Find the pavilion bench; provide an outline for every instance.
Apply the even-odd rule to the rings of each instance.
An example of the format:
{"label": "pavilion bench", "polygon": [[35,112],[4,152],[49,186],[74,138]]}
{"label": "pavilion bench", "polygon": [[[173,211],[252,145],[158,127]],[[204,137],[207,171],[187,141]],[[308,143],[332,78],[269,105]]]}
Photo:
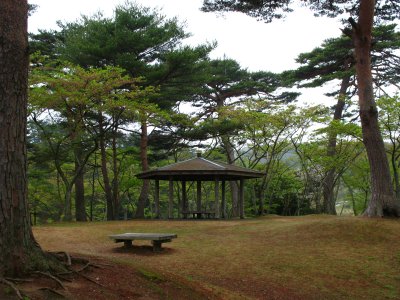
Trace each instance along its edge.
{"label": "pavilion bench", "polygon": [[193,219],[198,218],[196,219],[201,219],[203,215],[204,216],[209,219],[211,218],[215,218],[215,212],[207,211],[187,211],[182,213],[184,216],[184,218],[188,218],[186,217],[192,215]]}
{"label": "pavilion bench", "polygon": [[153,246],[153,250],[154,252],[158,252],[162,250],[162,243],[171,242],[173,238],[177,238],[177,234],[165,233],[124,233],[122,234],[110,235],[109,238],[114,239],[115,243],[123,242],[125,247],[130,248],[128,247],[132,247],[132,242],[135,240],[151,240]]}

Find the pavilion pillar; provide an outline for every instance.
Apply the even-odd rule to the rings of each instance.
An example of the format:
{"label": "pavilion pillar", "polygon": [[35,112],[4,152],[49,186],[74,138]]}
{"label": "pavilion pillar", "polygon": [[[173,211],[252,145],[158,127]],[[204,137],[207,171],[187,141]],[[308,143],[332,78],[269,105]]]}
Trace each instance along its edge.
{"label": "pavilion pillar", "polygon": [[244,219],[245,215],[244,214],[244,179],[240,179],[239,194],[239,206],[240,218],[243,219]]}
{"label": "pavilion pillar", "polygon": [[220,215],[219,202],[219,179],[217,178],[215,178],[215,218],[218,219],[219,219]]}
{"label": "pavilion pillar", "polygon": [[[202,189],[201,191],[202,185],[200,180],[198,180],[197,183],[197,210],[199,213],[202,209]],[[202,215],[198,214],[198,218],[199,217]]]}
{"label": "pavilion pillar", "polygon": [[222,210],[222,218],[227,218],[226,207],[226,181],[224,180],[223,179],[221,188],[222,192],[221,198],[222,204],[221,202]]}
{"label": "pavilion pillar", "polygon": [[173,193],[174,195],[173,186],[173,181],[171,177],[169,180],[169,200],[168,213],[168,217],[169,219],[173,219]]}
{"label": "pavilion pillar", "polygon": [[186,218],[187,216],[187,196],[186,185],[186,181],[182,181],[182,209],[183,217]]}
{"label": "pavilion pillar", "polygon": [[159,188],[159,180],[155,180],[155,218],[159,219],[160,217],[160,212],[159,195],[160,195]]}

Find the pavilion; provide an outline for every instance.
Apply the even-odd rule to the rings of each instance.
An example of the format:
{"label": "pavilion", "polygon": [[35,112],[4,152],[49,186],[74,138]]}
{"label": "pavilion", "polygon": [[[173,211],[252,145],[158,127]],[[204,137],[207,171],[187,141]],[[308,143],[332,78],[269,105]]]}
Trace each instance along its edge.
{"label": "pavilion", "polygon": [[[156,218],[160,218],[160,213],[159,196],[160,192],[159,183],[160,180],[169,180],[169,186],[168,218],[173,219],[173,181],[181,181],[182,187],[182,212],[184,219],[190,213],[196,213],[198,218],[201,218],[202,213],[202,191],[201,189],[203,181],[212,181],[216,184],[214,189],[215,197],[215,202],[213,214],[216,218],[226,218],[226,199],[225,194],[226,181],[240,181],[238,195],[239,202],[240,218],[244,218],[244,183],[246,179],[259,178],[265,175],[264,173],[241,167],[224,163],[211,161],[201,157],[201,153],[198,153],[196,158],[194,158],[162,167],[140,173],[135,176],[140,179],[144,179],[155,180],[155,206]],[[197,193],[196,202],[197,210],[193,212],[188,212],[188,201],[186,185],[187,181],[197,182]],[[221,200],[222,214],[220,211],[220,181],[222,190]]]}

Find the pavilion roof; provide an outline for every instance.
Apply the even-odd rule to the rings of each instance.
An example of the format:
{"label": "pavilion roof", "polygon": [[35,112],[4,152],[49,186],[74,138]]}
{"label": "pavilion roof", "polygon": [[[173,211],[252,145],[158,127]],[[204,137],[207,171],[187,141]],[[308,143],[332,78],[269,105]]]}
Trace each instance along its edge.
{"label": "pavilion roof", "polygon": [[225,180],[234,180],[256,178],[264,176],[264,173],[241,167],[220,162],[211,161],[201,157],[197,157],[191,159],[143,172],[136,175],[139,179],[177,180],[197,181],[198,180],[202,181]]}

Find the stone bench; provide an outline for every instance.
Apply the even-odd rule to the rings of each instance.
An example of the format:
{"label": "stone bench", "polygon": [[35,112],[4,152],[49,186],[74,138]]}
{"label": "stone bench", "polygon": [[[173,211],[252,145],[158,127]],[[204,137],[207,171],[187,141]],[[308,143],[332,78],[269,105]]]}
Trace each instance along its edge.
{"label": "stone bench", "polygon": [[173,241],[171,240],[178,237],[177,236],[176,234],[166,233],[124,233],[122,234],[110,235],[109,238],[114,239],[115,243],[123,242],[125,247],[130,248],[128,247],[132,247],[132,242],[135,240],[151,240],[153,246],[153,250],[154,252],[158,252],[162,250],[162,243],[169,242]]}

